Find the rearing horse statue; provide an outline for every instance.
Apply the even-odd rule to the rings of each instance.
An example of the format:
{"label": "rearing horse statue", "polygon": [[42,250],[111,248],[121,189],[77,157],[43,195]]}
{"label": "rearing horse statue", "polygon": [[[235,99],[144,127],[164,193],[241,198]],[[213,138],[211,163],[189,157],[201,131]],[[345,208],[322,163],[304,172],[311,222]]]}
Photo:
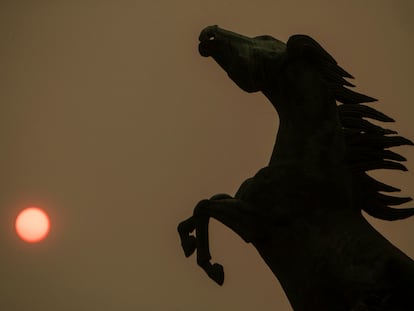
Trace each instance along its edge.
{"label": "rearing horse statue", "polygon": [[187,257],[196,252],[198,265],[218,284],[223,285],[224,275],[222,265],[211,262],[208,235],[209,218],[213,218],[235,231],[245,242],[252,243],[279,281],[295,311],[389,310],[393,311],[414,310],[414,261],[393,245],[372,227],[361,214],[362,210],[377,218],[391,221],[414,216],[414,208],[396,208],[392,207],[412,200],[383,194],[400,190],[373,179],[366,171],[377,169],[407,170],[400,162],[405,160],[402,156],[390,150],[390,147],[414,144],[393,131],[371,123],[368,119],[386,122],[394,121],[390,117],[362,103],[374,102],[374,98],[355,92],[348,88],[354,86],[344,78],[352,78],[315,40],[305,35],[292,35],[286,44],[270,36],[247,37],[215,26],[204,28],[199,37],[199,51],[202,56],[211,56],[240,88],[248,92],[262,92],[276,109],[280,122],[275,145],[269,163],[252,177],[244,181],[235,195],[219,194],[199,202],[194,209],[192,216],[179,224],[178,230],[184,252]]}

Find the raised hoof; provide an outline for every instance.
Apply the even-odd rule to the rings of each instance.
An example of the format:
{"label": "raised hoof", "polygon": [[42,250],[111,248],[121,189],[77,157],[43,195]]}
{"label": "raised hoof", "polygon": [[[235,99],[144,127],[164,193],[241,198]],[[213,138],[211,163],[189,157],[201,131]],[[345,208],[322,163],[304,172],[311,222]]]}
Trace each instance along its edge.
{"label": "raised hoof", "polygon": [[192,255],[195,252],[196,248],[196,238],[193,236],[189,236],[184,239],[182,239],[181,244],[184,251],[185,256],[188,257]]}
{"label": "raised hoof", "polygon": [[212,265],[211,265],[208,272],[207,272],[210,278],[214,280],[219,286],[223,285],[224,281],[224,270],[222,265],[216,263]]}

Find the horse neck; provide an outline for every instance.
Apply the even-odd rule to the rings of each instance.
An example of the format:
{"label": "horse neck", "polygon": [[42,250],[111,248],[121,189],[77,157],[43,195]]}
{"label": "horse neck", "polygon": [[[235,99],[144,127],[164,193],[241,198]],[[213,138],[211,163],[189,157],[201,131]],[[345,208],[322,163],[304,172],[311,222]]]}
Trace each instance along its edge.
{"label": "horse neck", "polygon": [[[328,93],[323,90],[316,89],[316,94],[310,94],[304,98],[297,98],[297,96],[282,96],[276,92],[264,92],[278,112],[279,116],[279,127],[269,166],[283,165],[301,167],[310,172],[314,171],[318,172],[329,167],[335,167],[343,161],[344,153],[344,142],[338,117],[335,99],[329,97]],[[280,108],[278,103],[282,103],[287,109]]]}

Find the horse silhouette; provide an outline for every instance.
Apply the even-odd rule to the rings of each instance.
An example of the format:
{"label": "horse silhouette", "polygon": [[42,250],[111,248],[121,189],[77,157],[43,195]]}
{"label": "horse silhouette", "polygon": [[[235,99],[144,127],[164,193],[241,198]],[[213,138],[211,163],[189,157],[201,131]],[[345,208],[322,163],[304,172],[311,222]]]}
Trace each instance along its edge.
{"label": "horse silhouette", "polygon": [[199,38],[199,51],[202,56],[211,56],[240,88],[248,92],[261,91],[276,109],[280,122],[275,145],[269,163],[252,177],[244,181],[235,195],[219,194],[199,202],[194,209],[192,216],[177,226],[184,252],[187,257],[196,252],[198,265],[216,282],[222,286],[225,274],[220,264],[210,262],[208,231],[209,218],[214,218],[233,230],[246,242],[252,243],[279,281],[294,310],[339,311],[344,310],[414,310],[414,261],[393,245],[372,227],[361,214],[362,210],[377,218],[385,220],[398,220],[414,215],[414,208],[395,208],[391,207],[412,200],[383,194],[400,190],[373,179],[366,171],[377,169],[407,170],[401,163],[406,159],[388,148],[403,145],[414,145],[411,141],[366,120],[371,119],[384,122],[393,122],[392,118],[364,104],[377,100],[347,88],[354,86],[344,78],[353,78],[311,37],[304,35],[292,35],[286,44],[270,36],[248,37],[211,25],[202,31]]}

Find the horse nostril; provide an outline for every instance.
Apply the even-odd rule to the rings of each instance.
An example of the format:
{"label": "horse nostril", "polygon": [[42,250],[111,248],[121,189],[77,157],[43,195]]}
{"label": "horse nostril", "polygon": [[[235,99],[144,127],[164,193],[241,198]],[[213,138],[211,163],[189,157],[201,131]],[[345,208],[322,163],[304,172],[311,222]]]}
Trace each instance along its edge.
{"label": "horse nostril", "polygon": [[199,40],[200,42],[207,41],[212,41],[216,39],[216,32],[218,28],[219,27],[215,25],[213,26],[209,26],[202,30],[199,36]]}

